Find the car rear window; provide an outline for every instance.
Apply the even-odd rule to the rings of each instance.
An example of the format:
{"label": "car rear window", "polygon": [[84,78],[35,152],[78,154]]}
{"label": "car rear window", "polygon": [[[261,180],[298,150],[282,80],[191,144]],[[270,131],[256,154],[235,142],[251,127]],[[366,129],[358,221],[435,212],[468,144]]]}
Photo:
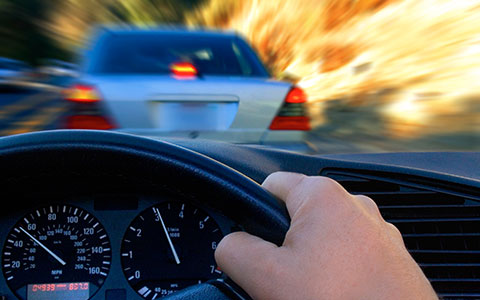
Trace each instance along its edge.
{"label": "car rear window", "polygon": [[87,68],[87,73],[132,74],[170,74],[170,64],[177,62],[190,62],[197,68],[200,74],[205,75],[244,76],[267,77],[267,72],[254,53],[245,42],[238,38],[226,36],[211,36],[180,34],[149,34],[113,34],[105,37],[95,52],[95,62],[90,64]]}

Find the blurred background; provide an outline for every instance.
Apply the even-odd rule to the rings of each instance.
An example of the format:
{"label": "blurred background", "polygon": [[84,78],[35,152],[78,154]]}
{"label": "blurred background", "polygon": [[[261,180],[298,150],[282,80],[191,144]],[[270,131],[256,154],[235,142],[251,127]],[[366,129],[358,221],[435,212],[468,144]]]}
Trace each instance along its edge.
{"label": "blurred background", "polygon": [[480,0],[285,0],[281,1],[237,0],[0,0],[0,136],[62,127],[58,121],[69,109],[61,94],[78,75],[78,54],[88,47],[93,28],[99,25],[151,28],[161,25],[212,28],[238,32],[250,43],[274,78],[291,82],[304,90],[308,98],[307,107],[312,126],[304,138],[310,153],[334,153],[411,151],[480,150]]}

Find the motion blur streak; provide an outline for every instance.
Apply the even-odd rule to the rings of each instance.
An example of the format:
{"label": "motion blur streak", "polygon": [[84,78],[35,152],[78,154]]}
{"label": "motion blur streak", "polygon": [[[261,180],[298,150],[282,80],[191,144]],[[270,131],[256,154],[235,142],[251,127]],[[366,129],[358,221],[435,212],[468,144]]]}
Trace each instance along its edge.
{"label": "motion blur streak", "polygon": [[[470,111],[473,101],[477,107],[480,96],[480,33],[478,20],[480,20],[480,2],[471,0],[324,0],[298,0],[268,1],[252,0],[238,1],[212,0],[186,18],[190,25],[204,25],[236,30],[242,33],[256,48],[260,55],[277,76],[297,79],[297,84],[307,92],[310,101],[322,102],[339,98],[349,104],[357,105],[374,101],[376,109],[394,125],[397,120],[403,128],[390,128],[400,135],[407,125],[426,125],[432,123],[432,117],[460,114],[469,118],[468,125],[480,126],[479,114]],[[461,129],[454,126],[446,128],[443,124],[442,132]],[[453,124],[466,124],[465,120]],[[404,134],[412,134],[411,129]]]}

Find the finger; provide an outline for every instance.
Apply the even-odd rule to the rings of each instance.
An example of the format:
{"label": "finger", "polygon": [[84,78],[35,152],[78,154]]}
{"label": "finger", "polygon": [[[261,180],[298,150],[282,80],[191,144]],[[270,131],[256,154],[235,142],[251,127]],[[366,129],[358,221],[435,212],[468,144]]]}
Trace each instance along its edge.
{"label": "finger", "polygon": [[285,202],[290,216],[293,218],[296,213],[303,204],[313,208],[322,208],[331,203],[339,203],[343,202],[351,196],[339,183],[327,177],[317,176],[307,176],[302,174],[285,172],[276,172],[268,176],[265,180],[262,186],[280,199]]}
{"label": "finger", "polygon": [[270,282],[266,282],[268,278],[272,279],[273,269],[277,266],[273,263],[277,246],[258,237],[249,234],[245,232],[235,232],[224,237],[219,244],[215,252],[215,259],[221,270],[225,272],[228,276],[245,290],[251,297],[256,298],[261,297],[262,293]]}
{"label": "finger", "polygon": [[281,199],[285,199],[288,195],[293,187],[297,186],[299,182],[308,176],[301,174],[297,173],[285,172],[276,172],[271,174],[266,178],[262,184],[262,186],[273,194],[277,197]]}
{"label": "finger", "polygon": [[302,174],[297,173],[283,172],[276,172],[269,175],[265,180],[262,185],[266,189],[286,204],[290,216],[292,217],[295,213],[300,205],[303,198],[298,196],[289,197],[297,190],[301,182],[307,178],[307,176]]}

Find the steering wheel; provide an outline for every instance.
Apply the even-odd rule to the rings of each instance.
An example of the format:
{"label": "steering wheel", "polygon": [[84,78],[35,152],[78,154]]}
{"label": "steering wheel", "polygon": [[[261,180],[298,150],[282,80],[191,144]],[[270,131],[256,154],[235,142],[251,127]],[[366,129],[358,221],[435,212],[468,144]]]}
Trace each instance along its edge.
{"label": "steering wheel", "polygon": [[[104,131],[75,131],[59,130],[24,134],[0,139],[0,165],[2,169],[0,176],[0,184],[4,192],[17,187],[23,182],[33,182],[46,188],[58,188],[64,184],[71,184],[73,180],[82,180],[86,183],[101,179],[104,184],[119,184],[131,180],[156,186],[177,192],[186,197],[198,197],[207,206],[217,210],[235,222],[246,231],[281,246],[289,224],[288,216],[275,198],[258,184],[235,170],[217,161],[198,153],[170,143],[121,133]],[[168,299],[248,299],[248,295],[228,279],[211,281],[191,287],[171,295]]]}

